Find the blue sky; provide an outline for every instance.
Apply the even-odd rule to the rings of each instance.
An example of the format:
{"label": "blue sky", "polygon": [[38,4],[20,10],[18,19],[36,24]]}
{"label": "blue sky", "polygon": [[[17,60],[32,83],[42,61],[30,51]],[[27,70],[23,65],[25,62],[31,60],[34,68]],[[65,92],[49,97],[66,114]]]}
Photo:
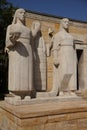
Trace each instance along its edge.
{"label": "blue sky", "polygon": [[86,21],[87,23],[87,0],[6,0],[9,2],[13,3],[13,5],[20,7],[18,8],[23,8],[29,10],[38,12],[47,14],[51,14],[52,15],[65,17],[77,20]]}

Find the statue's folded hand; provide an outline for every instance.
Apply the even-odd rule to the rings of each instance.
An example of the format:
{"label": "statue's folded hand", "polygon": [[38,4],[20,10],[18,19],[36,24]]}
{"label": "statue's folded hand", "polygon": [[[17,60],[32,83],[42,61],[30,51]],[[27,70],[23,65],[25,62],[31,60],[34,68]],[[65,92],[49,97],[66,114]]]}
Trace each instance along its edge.
{"label": "statue's folded hand", "polygon": [[19,32],[11,32],[10,35],[10,40],[13,42],[17,41],[20,37],[21,33]]}

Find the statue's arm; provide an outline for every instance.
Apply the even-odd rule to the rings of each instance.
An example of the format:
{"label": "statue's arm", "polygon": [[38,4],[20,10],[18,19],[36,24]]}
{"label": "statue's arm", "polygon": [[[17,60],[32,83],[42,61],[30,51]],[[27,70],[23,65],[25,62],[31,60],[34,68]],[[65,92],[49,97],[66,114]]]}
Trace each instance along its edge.
{"label": "statue's arm", "polygon": [[53,47],[54,39],[53,41],[54,37],[52,37],[51,41],[48,45],[47,43],[47,56],[50,56],[51,55],[51,51]]}
{"label": "statue's arm", "polygon": [[10,24],[7,28],[6,35],[6,42],[5,51],[7,51],[8,52],[13,45],[13,44],[10,39],[10,26],[11,28]]}
{"label": "statue's arm", "polygon": [[47,51],[46,44],[43,37],[41,37],[41,43],[43,46],[43,50],[44,54],[47,54]]}
{"label": "statue's arm", "polygon": [[59,63],[58,62],[58,50],[56,49],[54,50],[53,51],[53,63],[55,67],[58,67]]}
{"label": "statue's arm", "polygon": [[60,39],[59,39],[55,37],[54,39],[53,46],[53,65],[54,63],[55,67],[58,67],[59,63],[58,58],[59,60],[58,56],[59,58],[58,54],[58,50],[59,51],[61,46],[60,45]]}
{"label": "statue's arm", "polygon": [[54,36],[53,36],[50,43],[49,49],[51,50],[53,47],[54,40]]}
{"label": "statue's arm", "polygon": [[6,37],[6,48],[7,50],[11,50],[13,48],[17,41],[20,37],[21,32],[14,32],[13,29],[13,25],[9,25],[7,28]]}

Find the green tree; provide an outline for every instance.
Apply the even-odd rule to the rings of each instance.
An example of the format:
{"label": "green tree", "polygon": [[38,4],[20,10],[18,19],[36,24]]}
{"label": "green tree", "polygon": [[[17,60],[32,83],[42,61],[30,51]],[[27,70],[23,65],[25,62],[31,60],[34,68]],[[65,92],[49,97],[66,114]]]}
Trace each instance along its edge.
{"label": "green tree", "polygon": [[4,49],[5,43],[6,29],[9,24],[11,24],[12,18],[13,15],[16,8],[17,7],[13,7],[13,5],[5,0],[0,0],[0,51],[1,53]]}
{"label": "green tree", "polygon": [[5,45],[6,31],[8,25],[11,24],[13,17],[13,15],[14,13],[17,8],[16,7],[12,7],[14,6],[10,3],[6,1],[8,0],[0,0],[0,99],[2,98],[5,93],[7,93],[7,81],[8,83],[7,79],[9,78],[7,78],[8,72],[7,74],[8,70],[8,57],[4,52]]}

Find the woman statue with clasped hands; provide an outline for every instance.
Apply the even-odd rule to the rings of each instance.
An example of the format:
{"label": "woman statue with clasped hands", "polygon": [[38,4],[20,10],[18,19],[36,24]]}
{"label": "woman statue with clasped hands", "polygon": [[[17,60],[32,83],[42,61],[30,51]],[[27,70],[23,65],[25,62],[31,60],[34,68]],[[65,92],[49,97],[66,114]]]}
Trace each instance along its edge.
{"label": "woman statue with clasped hands", "polygon": [[8,53],[9,57],[9,75],[8,88],[11,93],[15,96],[21,96],[21,98],[24,98],[25,96],[29,96],[33,89],[33,85],[32,81],[33,79],[33,66],[32,51],[30,43],[31,39],[31,33],[30,29],[25,26],[25,10],[23,9],[17,9],[15,13],[14,18],[12,24],[8,26],[7,30],[6,41],[6,49]]}

